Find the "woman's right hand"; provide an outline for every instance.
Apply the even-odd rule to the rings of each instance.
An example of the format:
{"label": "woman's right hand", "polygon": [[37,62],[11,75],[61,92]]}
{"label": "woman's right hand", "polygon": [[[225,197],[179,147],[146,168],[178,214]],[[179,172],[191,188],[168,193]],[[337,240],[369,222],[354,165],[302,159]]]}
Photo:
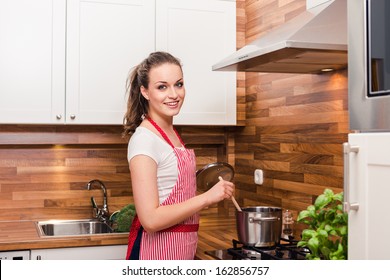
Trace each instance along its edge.
{"label": "woman's right hand", "polygon": [[211,205],[219,202],[225,199],[229,199],[233,196],[235,187],[234,183],[222,179],[222,177],[219,177],[219,182],[217,183],[210,189],[205,193],[207,196],[208,201],[209,205]]}

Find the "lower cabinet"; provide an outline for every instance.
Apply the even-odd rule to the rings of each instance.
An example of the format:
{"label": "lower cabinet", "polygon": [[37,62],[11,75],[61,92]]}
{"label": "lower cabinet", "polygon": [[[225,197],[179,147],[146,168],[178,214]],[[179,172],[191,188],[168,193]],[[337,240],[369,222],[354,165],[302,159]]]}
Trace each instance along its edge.
{"label": "lower cabinet", "polygon": [[103,246],[81,247],[62,248],[46,249],[41,249],[31,250],[31,260],[124,260],[126,256],[127,245],[111,245],[109,246]]}

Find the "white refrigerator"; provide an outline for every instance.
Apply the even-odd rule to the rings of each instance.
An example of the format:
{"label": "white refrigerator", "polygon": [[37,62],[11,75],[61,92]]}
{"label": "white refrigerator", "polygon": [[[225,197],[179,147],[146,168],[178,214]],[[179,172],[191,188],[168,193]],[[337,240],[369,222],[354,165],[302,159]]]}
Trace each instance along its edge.
{"label": "white refrigerator", "polygon": [[349,134],[348,143],[344,143],[344,210],[348,212],[348,259],[373,260],[385,259],[390,260],[390,242],[386,240],[390,235],[390,93],[390,16],[390,0],[348,0],[348,93],[350,124],[350,128],[354,133]]}
{"label": "white refrigerator", "polygon": [[349,135],[349,142],[343,146],[345,152],[344,159],[350,162],[344,166],[349,174],[345,175],[345,182],[349,182],[345,187],[345,208],[348,212],[348,259],[390,259],[390,242],[387,240],[390,235],[390,143],[390,133],[357,133]]}

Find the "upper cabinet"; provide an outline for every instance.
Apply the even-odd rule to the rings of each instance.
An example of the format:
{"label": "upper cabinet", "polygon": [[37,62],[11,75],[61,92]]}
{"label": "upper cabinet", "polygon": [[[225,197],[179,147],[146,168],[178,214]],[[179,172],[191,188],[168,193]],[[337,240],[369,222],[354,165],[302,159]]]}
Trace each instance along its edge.
{"label": "upper cabinet", "polygon": [[66,86],[66,122],[81,124],[122,124],[127,100],[125,93],[127,77],[131,68],[137,65],[155,49],[155,11],[154,0],[67,0],[67,7]]}
{"label": "upper cabinet", "polygon": [[0,123],[32,123],[51,124],[58,123],[81,124],[121,124],[126,106],[126,98],[125,94],[126,80],[129,70],[155,49],[155,0],[32,0],[0,0]]}
{"label": "upper cabinet", "polygon": [[205,125],[209,124],[218,125],[236,125],[236,72],[212,72],[212,65],[232,53],[236,50],[236,3],[231,1],[189,0],[158,0],[156,18],[156,50],[165,50],[177,56],[183,64],[184,80],[186,91],[185,102],[179,115],[174,118],[175,124],[182,124]]}
{"label": "upper cabinet", "polygon": [[30,0],[0,0],[0,123],[54,123],[56,114],[62,115],[64,110],[65,78],[65,26],[66,18],[65,1]]}
{"label": "upper cabinet", "polygon": [[211,65],[225,56],[235,50],[235,2],[188,0],[174,1],[152,0],[0,0],[0,123],[51,124],[122,124],[127,98],[125,90],[127,77],[132,67],[136,65],[155,50],[166,50],[180,58],[183,64],[187,94],[185,104],[180,115],[175,119],[175,124],[234,125],[236,120],[235,73],[211,72]]}

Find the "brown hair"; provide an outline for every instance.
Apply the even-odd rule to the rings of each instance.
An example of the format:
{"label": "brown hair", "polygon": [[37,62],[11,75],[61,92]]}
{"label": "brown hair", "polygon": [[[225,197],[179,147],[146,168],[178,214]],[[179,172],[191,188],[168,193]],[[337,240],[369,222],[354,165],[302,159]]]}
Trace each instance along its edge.
{"label": "brown hair", "polygon": [[126,89],[127,87],[126,93],[128,94],[127,109],[123,121],[124,126],[123,137],[130,137],[135,131],[142,121],[143,117],[148,114],[149,105],[148,102],[141,93],[141,85],[148,90],[149,80],[149,73],[152,68],[167,63],[175,64],[181,67],[180,60],[166,52],[155,52],[151,54],[132,70],[127,80]]}

